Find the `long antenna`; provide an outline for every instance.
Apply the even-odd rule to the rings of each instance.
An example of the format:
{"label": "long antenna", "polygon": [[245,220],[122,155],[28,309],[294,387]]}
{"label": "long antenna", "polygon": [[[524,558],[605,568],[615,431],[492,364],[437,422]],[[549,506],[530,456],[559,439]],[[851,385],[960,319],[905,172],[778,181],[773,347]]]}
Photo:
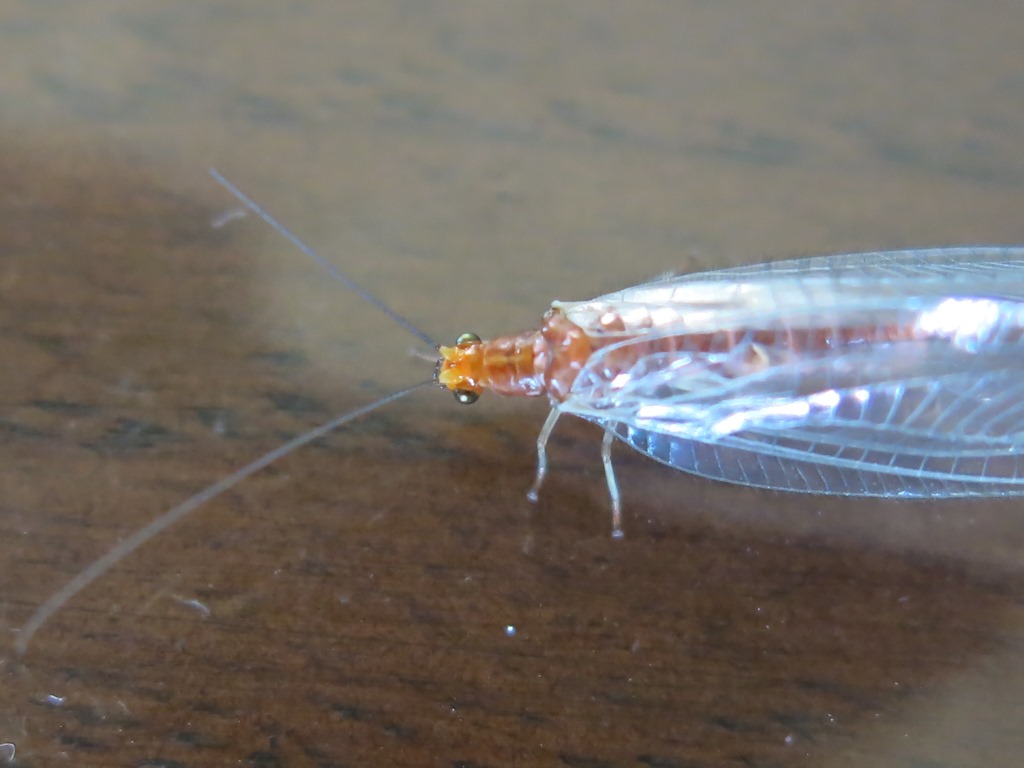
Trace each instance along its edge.
{"label": "long antenna", "polygon": [[223,493],[282,457],[348,423],[424,387],[431,385],[434,381],[426,381],[394,393],[365,406],[340,416],[305,433],[272,450],[197,493],[145,525],[88,566],[39,606],[20,631],[14,646],[19,656],[25,653],[34,634],[59,610],[72,598],[128,555],[208,501]]}
{"label": "long antenna", "polygon": [[361,286],[326,259],[322,257],[261,206],[243,192],[216,169],[211,167],[209,172],[213,179],[226,189],[244,205],[337,280],[364,300],[386,315],[394,322],[430,346],[437,348],[438,344],[431,337]]}
{"label": "long antenna", "polygon": [[[25,653],[34,634],[71,599],[124,558],[208,501],[227,491],[242,481],[295,450],[361,417],[432,383],[427,381],[391,394],[372,403],[342,415],[295,438],[272,450],[185,500],[133,533],[83,570],[38,607],[20,631],[14,646],[19,656]],[[433,339],[361,286],[303,242],[291,231],[214,168],[209,168],[210,175],[250,210],[338,281],[413,335],[433,347],[439,346]]]}

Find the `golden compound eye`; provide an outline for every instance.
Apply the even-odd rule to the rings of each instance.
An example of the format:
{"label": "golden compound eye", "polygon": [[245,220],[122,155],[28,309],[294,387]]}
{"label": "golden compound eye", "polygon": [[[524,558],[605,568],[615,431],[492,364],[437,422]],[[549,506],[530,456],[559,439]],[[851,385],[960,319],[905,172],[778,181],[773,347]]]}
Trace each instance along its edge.
{"label": "golden compound eye", "polygon": [[453,390],[453,395],[458,402],[462,404],[467,405],[475,403],[480,397],[479,393],[469,390],[458,389],[460,390]]}
{"label": "golden compound eye", "polygon": [[456,340],[456,346],[474,342],[480,342],[481,339],[476,333],[467,332],[459,335]]}

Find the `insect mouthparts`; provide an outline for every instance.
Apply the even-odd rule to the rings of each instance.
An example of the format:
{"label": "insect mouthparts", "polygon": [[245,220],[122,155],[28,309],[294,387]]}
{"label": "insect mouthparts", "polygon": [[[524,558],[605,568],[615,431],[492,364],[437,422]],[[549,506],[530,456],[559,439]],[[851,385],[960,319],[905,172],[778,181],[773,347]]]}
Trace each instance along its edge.
{"label": "insect mouthparts", "polygon": [[438,351],[440,356],[435,373],[435,380],[442,386],[452,391],[457,401],[463,404],[470,404],[477,401],[486,383],[483,343],[480,337],[473,333],[462,333],[457,338],[453,347],[439,346]]}

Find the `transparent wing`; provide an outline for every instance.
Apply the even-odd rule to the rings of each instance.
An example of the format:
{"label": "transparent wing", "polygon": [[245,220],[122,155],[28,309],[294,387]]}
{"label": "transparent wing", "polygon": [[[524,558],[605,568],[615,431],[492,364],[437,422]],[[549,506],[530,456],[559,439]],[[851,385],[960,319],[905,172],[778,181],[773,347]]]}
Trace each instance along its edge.
{"label": "transparent wing", "polygon": [[[730,331],[779,316],[820,315],[822,323],[870,322],[876,313],[915,309],[915,302],[944,296],[969,295],[1008,300],[1024,300],[1024,247],[972,247],[835,255],[753,265],[660,279],[586,301],[555,304],[569,319],[595,337],[630,339],[638,333],[667,328],[688,333]],[[609,326],[605,320],[612,312],[623,320],[619,325]]]}
{"label": "transparent wing", "polygon": [[[962,365],[925,352],[914,362],[915,374],[908,377],[907,348],[889,350],[900,359],[885,360],[886,354],[837,356],[816,370],[807,362],[785,366],[751,380],[736,380],[699,392],[670,394],[666,376],[642,402],[627,398],[600,413],[591,412],[584,416],[611,426],[619,437],[636,449],[675,468],[715,479],[786,490],[851,495],[944,496],[1024,493],[1024,366],[1017,355],[987,355],[987,370]],[[856,383],[836,386],[836,379],[848,379],[855,366],[861,366]]]}
{"label": "transparent wing", "polygon": [[[931,338],[863,343],[799,353],[788,347],[786,329],[820,314],[837,327],[879,316],[875,307],[864,311],[859,291],[837,300],[838,306],[813,306],[800,312],[778,305],[745,315],[749,327],[769,330],[777,345],[767,346],[742,338],[727,348],[709,350],[706,344],[658,352],[657,338],[679,334],[678,328],[660,327],[655,334],[628,339],[599,350],[581,371],[562,409],[607,426],[632,447],[678,469],[721,480],[785,490],[851,495],[932,497],[1024,493],[1024,303],[1008,297],[1023,294],[1020,266],[1001,274],[999,297],[969,304],[985,308],[986,331],[977,333],[979,319],[959,304],[943,319],[953,327]],[[949,287],[932,302],[918,301],[927,291],[907,290],[908,311],[881,315],[881,327],[931,317],[944,306]],[[971,278],[950,295],[991,297],[997,293],[989,283]],[[634,364],[624,373],[612,363],[633,351]]]}
{"label": "transparent wing", "polygon": [[762,263],[668,277],[644,285],[717,281],[737,282],[745,278],[790,277],[803,279],[824,276],[838,280],[899,282],[908,279],[918,282],[932,279],[949,280],[970,279],[1008,271],[1016,272],[1024,268],[1024,247],[1008,246],[970,246],[960,247],[829,255]]}
{"label": "transparent wing", "polygon": [[1024,425],[1024,385],[1019,371],[994,373],[980,380],[972,374],[951,375],[935,380],[878,385],[866,390],[835,390],[834,405],[804,420],[765,418],[736,432],[702,440],[681,435],[670,421],[640,426],[627,421],[611,423],[612,430],[631,447],[677,469],[714,479],[782,490],[843,495],[909,497],[998,496],[1024,493],[1024,447],[1021,430]]}

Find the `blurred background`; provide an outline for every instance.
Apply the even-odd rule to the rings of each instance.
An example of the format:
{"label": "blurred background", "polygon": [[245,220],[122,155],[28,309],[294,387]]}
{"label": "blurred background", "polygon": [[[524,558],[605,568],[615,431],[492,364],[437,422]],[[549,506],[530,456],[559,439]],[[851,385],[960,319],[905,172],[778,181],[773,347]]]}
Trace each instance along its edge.
{"label": "blurred background", "polygon": [[0,759],[19,766],[647,766],[996,766],[1024,761],[1024,521],[1019,500],[933,504],[809,498],[730,487],[679,474],[617,447],[627,540],[612,542],[597,430],[565,418],[551,444],[552,471],[536,507],[526,501],[545,404],[482,399],[473,409],[426,390],[284,460],[198,512],[119,564],[46,623],[22,657],[12,647],[32,611],[71,576],[149,519],[292,435],[431,374],[422,344],[335,283],[217,187],[206,173],[214,165],[362,284],[441,342],[469,329],[486,337],[536,326],[552,299],[585,299],[663,274],[802,255],[1024,240],[1024,17],[1010,0],[803,3],[424,0],[145,3],[6,0],[0,9],[0,623]]}

